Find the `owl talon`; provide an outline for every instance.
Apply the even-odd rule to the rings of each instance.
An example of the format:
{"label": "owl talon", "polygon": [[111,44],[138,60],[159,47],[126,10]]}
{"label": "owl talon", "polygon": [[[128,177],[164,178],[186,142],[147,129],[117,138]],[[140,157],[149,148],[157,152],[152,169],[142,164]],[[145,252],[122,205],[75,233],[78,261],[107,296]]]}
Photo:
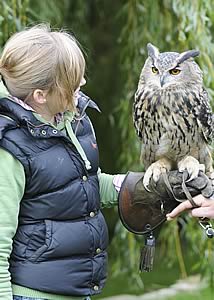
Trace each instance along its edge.
{"label": "owl talon", "polygon": [[[203,172],[204,174],[205,172],[205,165],[203,164],[199,164],[199,170]],[[214,175],[214,174],[213,173],[213,175]]]}
{"label": "owl talon", "polygon": [[195,173],[193,173],[190,175],[189,171],[188,173],[190,176],[190,178],[185,181],[188,182],[189,182],[194,179],[198,176],[198,172],[195,176]]}
{"label": "owl talon", "polygon": [[208,172],[207,175],[210,180],[211,180],[212,186],[214,186],[214,172],[212,171],[210,172]]}
{"label": "owl talon", "polygon": [[205,168],[204,164],[200,164],[198,160],[191,156],[188,156],[182,160],[178,163],[178,168],[180,172],[184,172],[186,170],[188,172],[189,178],[186,182],[188,182],[192,180],[198,176],[199,172],[200,171],[205,172]]}
{"label": "owl talon", "polygon": [[150,194],[151,190],[147,187],[149,186],[147,185],[148,186],[144,185],[145,190],[149,192]]}
{"label": "owl talon", "polygon": [[152,168],[151,167],[150,169],[151,165],[147,170],[144,175],[143,182],[143,184],[145,188],[148,192],[151,192],[149,188],[148,189],[150,181],[150,180],[153,174]]}
{"label": "owl talon", "polygon": [[148,169],[146,171],[143,180],[143,184],[146,190],[150,192],[149,187],[148,189],[150,182],[151,178],[153,179],[154,183],[157,183],[160,178],[161,174],[165,173],[170,169],[170,165],[169,162],[163,159],[164,160],[160,160],[150,165]]}

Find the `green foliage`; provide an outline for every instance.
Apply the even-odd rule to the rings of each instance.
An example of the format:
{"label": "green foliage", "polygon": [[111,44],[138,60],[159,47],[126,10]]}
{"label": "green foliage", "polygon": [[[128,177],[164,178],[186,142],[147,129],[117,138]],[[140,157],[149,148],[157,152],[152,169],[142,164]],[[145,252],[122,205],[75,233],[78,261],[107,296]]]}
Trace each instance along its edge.
{"label": "green foliage", "polygon": [[209,288],[207,288],[196,292],[192,291],[188,293],[179,293],[178,295],[171,297],[167,298],[167,300],[202,300],[200,299],[207,300],[212,300],[214,296],[213,291],[213,289]]}
{"label": "green foliage", "polygon": [[1,48],[10,36],[17,31],[20,31],[27,23],[27,13],[29,5],[29,0],[21,0],[23,1],[15,0],[4,0],[0,1],[0,48]]}
{"label": "green foliage", "polygon": [[34,22],[51,22],[52,26],[54,27],[62,25],[62,20],[63,16],[68,9],[69,5],[69,1],[67,0],[63,0],[59,1],[55,0],[47,1],[40,1],[42,0],[37,1],[29,0],[30,2],[30,9],[29,9],[31,17]]}
{"label": "green foliage", "polygon": [[208,239],[203,229],[201,229],[196,219],[192,219],[187,222],[187,223],[184,234],[186,242],[190,248],[190,251],[194,254],[197,259],[194,265],[193,266],[193,270],[200,272],[203,276],[207,277],[209,281],[209,285],[214,288],[214,250],[213,239]]}

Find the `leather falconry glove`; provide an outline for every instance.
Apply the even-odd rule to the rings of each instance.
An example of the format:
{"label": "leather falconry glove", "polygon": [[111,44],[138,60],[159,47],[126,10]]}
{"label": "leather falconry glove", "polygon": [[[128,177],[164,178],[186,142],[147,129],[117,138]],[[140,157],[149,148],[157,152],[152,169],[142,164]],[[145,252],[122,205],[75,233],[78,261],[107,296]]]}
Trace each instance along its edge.
{"label": "leather falconry glove", "polygon": [[136,234],[142,234],[146,236],[146,244],[141,254],[140,271],[151,271],[153,262],[154,253],[155,239],[152,232],[156,228],[161,224],[166,221],[166,214],[170,212],[181,202],[187,199],[192,203],[193,207],[197,207],[192,198],[201,193],[204,197],[209,198],[214,194],[214,190],[211,182],[207,176],[202,172],[200,170],[198,177],[188,182],[188,173],[186,172],[181,173],[176,170],[161,175],[160,180],[156,183],[151,179],[149,188],[150,192],[146,190],[143,184],[144,172],[128,172],[124,180],[119,194],[118,205],[120,218],[124,226],[130,231]]}

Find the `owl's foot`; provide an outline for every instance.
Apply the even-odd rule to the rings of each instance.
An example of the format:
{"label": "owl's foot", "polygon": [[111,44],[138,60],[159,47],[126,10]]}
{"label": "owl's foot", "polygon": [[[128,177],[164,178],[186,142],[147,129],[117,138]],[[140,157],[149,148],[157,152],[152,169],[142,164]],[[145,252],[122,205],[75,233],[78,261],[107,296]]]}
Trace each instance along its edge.
{"label": "owl's foot", "polygon": [[210,171],[212,172],[207,172],[206,174],[211,181],[213,186],[214,186],[214,171]]}
{"label": "owl's foot", "polygon": [[146,171],[144,175],[143,182],[143,184],[146,190],[150,192],[149,188],[148,188],[150,181],[151,178],[153,178],[154,182],[158,182],[159,178],[160,178],[161,174],[165,173],[171,169],[171,164],[169,160],[163,158],[151,164]]}
{"label": "owl's foot", "polygon": [[185,158],[178,162],[178,169],[180,172],[184,172],[185,170],[188,172],[189,178],[187,181],[187,182],[190,181],[198,176],[199,172],[200,171],[205,172],[205,166],[204,164],[200,164],[198,160],[191,156],[190,156],[185,157]]}

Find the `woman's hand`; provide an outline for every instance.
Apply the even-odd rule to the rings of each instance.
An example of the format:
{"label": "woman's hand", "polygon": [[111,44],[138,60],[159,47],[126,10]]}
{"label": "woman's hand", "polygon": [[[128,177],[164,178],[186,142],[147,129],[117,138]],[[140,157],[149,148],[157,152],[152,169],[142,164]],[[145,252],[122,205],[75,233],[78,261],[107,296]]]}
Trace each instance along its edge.
{"label": "woman's hand", "polygon": [[166,215],[167,219],[167,220],[171,220],[178,216],[181,213],[187,210],[190,210],[191,208],[191,215],[195,217],[200,217],[204,218],[205,217],[210,219],[214,219],[214,199],[208,199],[202,196],[203,195],[199,195],[193,198],[193,199],[195,203],[200,207],[196,208],[193,208],[191,203],[188,200],[183,202],[176,207],[172,212]]}

